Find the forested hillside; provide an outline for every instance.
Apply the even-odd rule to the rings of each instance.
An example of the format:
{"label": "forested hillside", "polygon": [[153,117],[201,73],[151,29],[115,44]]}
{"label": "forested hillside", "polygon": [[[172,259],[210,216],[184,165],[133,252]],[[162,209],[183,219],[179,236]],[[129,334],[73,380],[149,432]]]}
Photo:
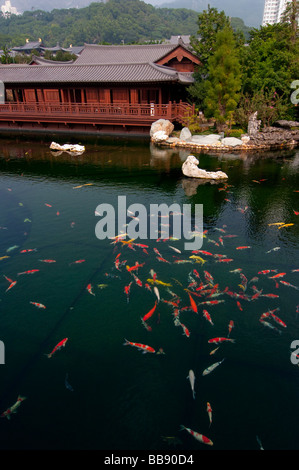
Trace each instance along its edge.
{"label": "forested hillside", "polygon": [[[21,16],[13,15],[9,18],[0,17],[0,48],[23,45],[27,38],[31,41],[35,41],[41,38],[46,47],[53,47],[58,43],[64,47],[69,47],[70,44],[79,46],[85,43],[108,43],[112,44],[144,42],[150,41],[155,42],[170,38],[171,35],[196,35],[198,30],[198,13],[188,9],[170,9],[166,8],[158,9],[139,0],[111,0],[106,3],[93,3],[84,8],[55,9],[50,12],[40,10],[34,11],[27,11]],[[244,22],[238,18],[232,18],[232,27],[236,21],[236,27],[246,30]]]}

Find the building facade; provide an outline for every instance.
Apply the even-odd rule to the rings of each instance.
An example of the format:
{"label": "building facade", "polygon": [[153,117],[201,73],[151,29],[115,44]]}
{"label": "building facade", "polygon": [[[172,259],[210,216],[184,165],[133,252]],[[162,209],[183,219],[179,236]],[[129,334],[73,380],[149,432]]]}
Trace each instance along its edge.
{"label": "building facade", "polygon": [[65,63],[36,58],[29,64],[16,64],[2,65],[0,69],[0,80],[5,84],[5,104],[0,105],[0,129],[18,129],[79,132],[107,132],[142,133],[147,134],[153,121],[163,118],[175,122],[181,122],[186,112],[191,112],[192,108],[187,102],[187,87],[194,82],[193,73],[196,66],[200,66],[200,61],[179,37],[177,44],[139,45],[85,45],[75,61]]}
{"label": "building facade", "polygon": [[263,17],[262,26],[264,26],[268,24],[274,24],[280,22],[285,11],[287,4],[292,0],[265,0],[264,10]]}

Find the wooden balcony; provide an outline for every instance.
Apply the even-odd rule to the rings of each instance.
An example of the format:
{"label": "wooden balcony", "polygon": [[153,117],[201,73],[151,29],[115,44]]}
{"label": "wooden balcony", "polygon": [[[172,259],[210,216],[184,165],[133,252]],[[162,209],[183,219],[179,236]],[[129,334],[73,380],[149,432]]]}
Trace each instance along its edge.
{"label": "wooden balcony", "polygon": [[10,122],[14,124],[34,122],[39,124],[54,123],[63,123],[67,125],[74,124],[100,126],[106,125],[139,126],[150,126],[155,121],[159,119],[165,119],[185,125],[186,117],[194,112],[194,107],[186,103],[180,102],[179,103],[171,102],[167,104],[148,104],[144,105],[140,104],[106,104],[94,103],[90,104],[68,103],[17,103],[12,102],[0,105],[0,122]]}

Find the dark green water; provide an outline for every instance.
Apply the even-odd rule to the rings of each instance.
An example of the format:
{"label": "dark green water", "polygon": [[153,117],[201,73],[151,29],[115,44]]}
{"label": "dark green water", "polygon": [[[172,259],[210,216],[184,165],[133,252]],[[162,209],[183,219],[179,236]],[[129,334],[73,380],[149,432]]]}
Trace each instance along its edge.
{"label": "dark green water", "polygon": [[[10,256],[0,261],[0,340],[5,344],[5,364],[0,365],[0,414],[15,403],[19,395],[27,397],[12,417],[0,419],[0,449],[64,449],[135,450],[179,452],[186,450],[259,449],[257,435],[265,449],[298,449],[297,428],[299,388],[299,367],[291,362],[291,342],[299,339],[298,291],[299,274],[298,238],[299,232],[299,210],[298,151],[246,156],[230,155],[199,155],[200,167],[210,170],[220,169],[229,175],[227,183],[197,185],[182,176],[181,166],[188,153],[151,149],[148,142],[109,141],[86,143],[86,152],[78,157],[52,154],[47,143],[0,141],[0,256]],[[102,203],[112,204],[117,211],[117,197],[126,196],[128,205],[137,202],[148,206],[154,203],[203,204],[205,237],[201,249],[234,260],[230,262],[217,262],[218,257],[199,254],[206,262],[202,265],[193,261],[180,264],[174,260],[190,260],[191,252],[184,249],[184,240],[135,240],[148,246],[145,253],[142,248],[96,239],[96,207]],[[144,287],[152,268],[157,274],[157,279],[170,284],[169,290],[158,284],[160,302],[148,322],[151,332],[142,325],[141,319],[154,305],[157,296]],[[206,283],[204,270],[213,276],[219,296],[211,298],[207,292],[200,297],[193,295],[199,313],[192,312],[186,287],[193,293],[201,282]],[[180,320],[190,331],[190,337],[184,336],[181,325],[176,325],[173,306],[163,300],[172,300],[174,292],[179,298]],[[207,343],[213,337],[227,337],[228,325],[232,319],[235,324],[230,336],[235,342],[222,343],[214,355],[209,353],[218,346]],[[143,354],[137,348],[123,345],[125,339],[149,345],[157,351],[162,348],[166,354]],[[261,314],[278,308],[275,313],[288,327],[282,327],[270,316],[266,320],[278,330],[270,329],[259,321]],[[206,436],[214,442],[213,448],[200,443],[184,430],[180,430],[181,424]],[[139,287],[125,267],[136,262],[145,264],[137,271],[143,286]],[[65,348],[58,350],[49,360],[46,356],[63,338],[68,338]],[[195,375],[195,400],[186,376],[191,368]],[[224,362],[208,375],[202,376],[203,369],[224,358]],[[214,414],[211,427],[206,409],[208,401]],[[114,261],[119,252],[122,263],[120,271],[115,268]],[[153,248],[157,248],[168,263],[159,262]],[[203,308],[212,316],[213,326],[202,316]],[[129,303],[123,288],[132,281]],[[215,305],[200,305],[211,299],[225,301]],[[238,299],[222,291],[226,290],[246,296]],[[248,280],[245,292],[240,273],[238,268]],[[39,302],[47,307],[41,310],[29,302]],[[263,294],[255,299],[253,285]],[[66,373],[73,392],[65,387]],[[268,279],[278,273],[285,273],[280,279]],[[90,283],[95,295],[91,295],[85,287]],[[270,223],[294,224],[280,228]],[[277,270],[268,274],[257,274],[263,270]],[[35,269],[40,270],[31,274],[17,274]],[[18,282],[8,291],[10,280]],[[235,250],[240,246],[251,246],[243,250]],[[179,249],[182,253],[175,252],[169,245]],[[270,293],[279,297],[263,297]],[[69,264],[84,259],[83,263]],[[26,249],[37,249],[22,253]]]}

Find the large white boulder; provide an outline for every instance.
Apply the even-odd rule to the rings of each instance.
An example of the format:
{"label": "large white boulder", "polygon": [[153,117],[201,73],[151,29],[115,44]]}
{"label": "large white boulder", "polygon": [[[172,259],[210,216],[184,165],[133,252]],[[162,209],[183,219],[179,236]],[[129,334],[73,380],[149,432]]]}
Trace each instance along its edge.
{"label": "large white boulder", "polygon": [[160,119],[152,123],[150,131],[150,137],[153,137],[154,134],[159,131],[163,131],[168,136],[170,136],[174,129],[174,125],[168,120],[164,119]]}
{"label": "large white boulder", "polygon": [[240,139],[233,137],[225,137],[227,138],[223,138],[221,142],[222,142],[223,145],[227,146],[231,146],[233,147],[238,146],[243,144],[243,141]]}
{"label": "large white boulder", "polygon": [[198,166],[199,162],[195,156],[191,155],[189,155],[186,160],[183,164],[182,167],[182,171],[185,176],[196,178],[200,178],[214,180],[221,180],[226,179],[229,177],[225,173],[221,171],[213,172],[209,172],[205,170],[198,168]]}
{"label": "large white boulder", "polygon": [[202,145],[213,145],[219,142],[221,135],[215,134],[212,134],[208,135],[194,135],[192,136],[191,141],[197,144]]}
{"label": "large white boulder", "polygon": [[192,135],[188,127],[183,127],[180,133],[180,137],[179,135],[180,140],[185,141],[187,141],[191,139],[192,137]]}
{"label": "large white boulder", "polygon": [[166,141],[169,137],[167,133],[164,132],[166,131],[160,130],[158,131],[156,131],[152,136],[152,141],[156,143]]}

